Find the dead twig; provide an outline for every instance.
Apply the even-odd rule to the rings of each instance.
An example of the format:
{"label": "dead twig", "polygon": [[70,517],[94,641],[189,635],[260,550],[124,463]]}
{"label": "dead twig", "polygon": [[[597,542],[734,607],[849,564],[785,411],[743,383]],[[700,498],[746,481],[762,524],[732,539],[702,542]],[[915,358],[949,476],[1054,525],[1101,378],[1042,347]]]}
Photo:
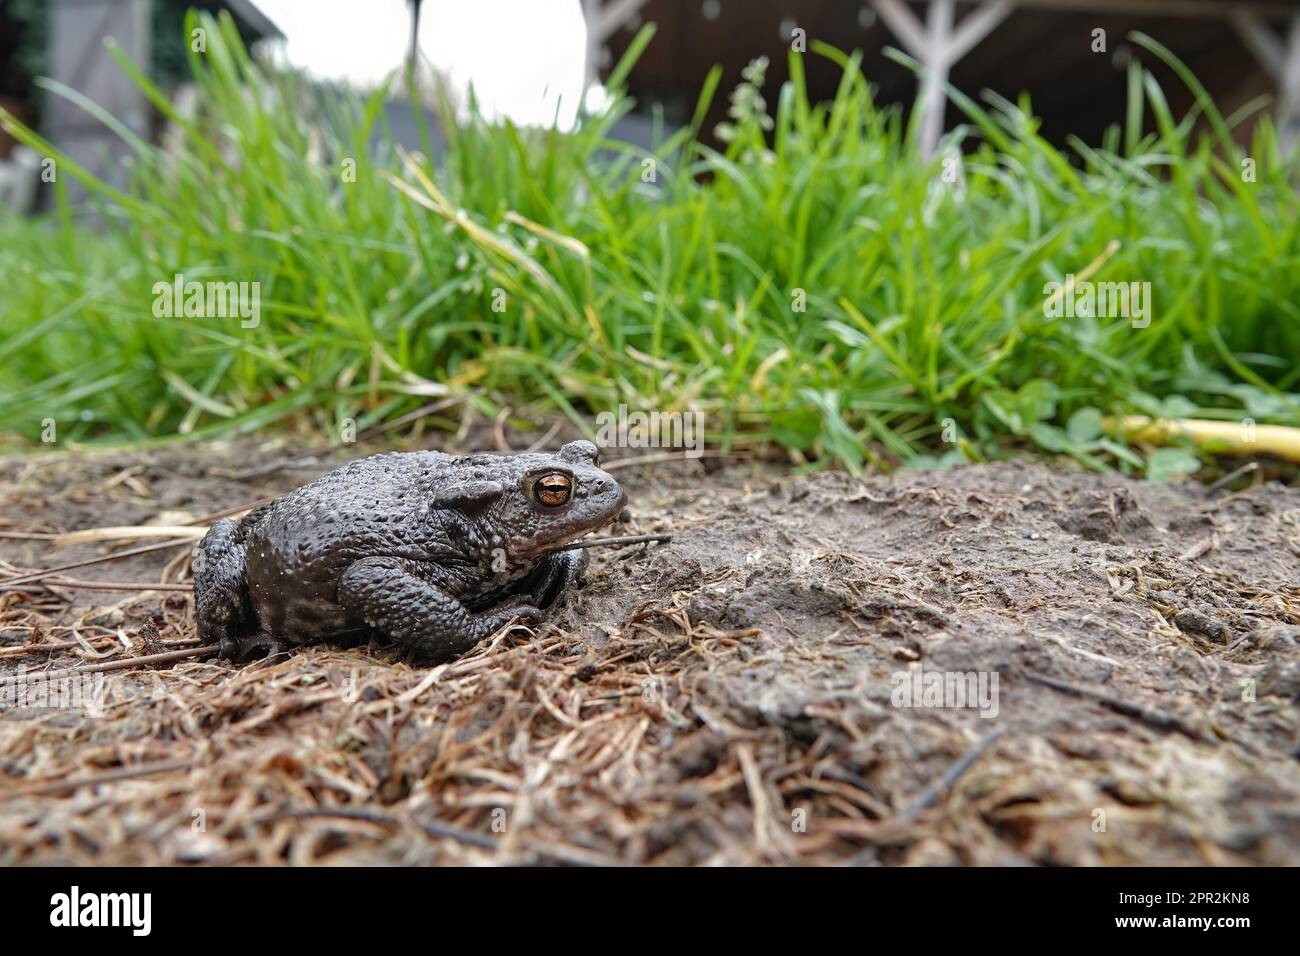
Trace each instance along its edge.
{"label": "dead twig", "polygon": [[[353,820],[371,823],[393,830],[400,829],[402,822],[389,816],[367,810],[348,808],[310,808],[270,812],[253,817],[251,822],[257,825],[272,823],[282,820],[330,818]],[[436,821],[419,822],[410,821],[432,837],[451,839],[463,844],[486,850],[496,850],[497,842],[493,838],[458,827]]]}
{"label": "dead twig", "polygon": [[1031,681],[1061,692],[1093,700],[1120,714],[1134,718],[1159,729],[1176,731],[1195,741],[1218,744],[1218,741],[1205,735],[1179,718],[1166,712],[1127,702],[1095,690],[1082,687],[1042,675],[1030,673],[1025,676]]}
{"label": "dead twig", "polygon": [[159,551],[180,546],[193,546],[193,542],[189,540],[161,542],[93,558],[85,559],[50,568],[25,573],[7,578],[0,579],[0,585],[11,585],[40,580],[59,573],[88,566]]}
{"label": "dead twig", "polygon": [[642,464],[650,464],[663,462],[686,461],[696,460],[704,458],[713,459],[748,460],[752,456],[733,453],[706,451],[699,453],[683,452],[665,452],[648,454],[615,460],[601,466],[606,472]]}
{"label": "dead twig", "polygon": [[557,551],[580,549],[602,546],[609,546],[613,547],[653,542],[661,542],[666,543],[672,541],[672,534],[647,534],[643,535],[622,536],[579,540],[555,549]]}
{"label": "dead twig", "polygon": [[45,781],[16,788],[12,790],[0,790],[0,800],[28,796],[53,796],[88,786],[96,786],[156,774],[191,769],[199,763],[198,758],[184,758],[130,767],[58,781]]}
{"label": "dead twig", "polygon": [[[0,660],[44,653],[49,654],[59,651],[68,650],[83,646],[79,641],[48,641],[50,642],[32,643],[0,648]],[[198,642],[197,638],[162,642],[164,646],[180,644],[192,644]]]}
{"label": "dead twig", "polygon": [[262,505],[273,501],[279,496],[266,496],[245,504],[201,516],[184,523],[190,525],[210,524],[219,519],[247,512]]}
{"label": "dead twig", "polygon": [[1002,730],[996,730],[987,734],[960,756],[948,769],[937,782],[929,786],[908,806],[895,819],[900,823],[908,823],[915,819],[920,813],[936,804],[987,750],[998,737],[1002,734]]}
{"label": "dead twig", "polygon": [[1205,497],[1211,497],[1224,487],[1241,477],[1259,470],[1259,463],[1252,461],[1226,474],[1205,488]]}
{"label": "dead twig", "polygon": [[[313,819],[340,819],[367,822],[392,830],[400,829],[404,821],[375,812],[352,808],[310,808],[270,812],[253,817],[251,822],[258,825],[273,823],[282,820]],[[486,835],[435,820],[427,821],[408,820],[433,839],[450,839],[461,844],[489,851],[498,850],[498,841]],[[608,866],[611,862],[603,856],[581,848],[542,843],[523,848],[537,856],[579,866]]]}
{"label": "dead twig", "polygon": [[[28,582],[28,584],[50,585],[72,589],[110,591],[191,591],[193,586],[189,584],[178,583],[97,581],[66,578],[47,578],[37,582]],[[0,591],[22,589],[25,585],[0,581]]]}
{"label": "dead twig", "polygon": [[78,544],[123,539],[129,540],[152,537],[161,538],[173,538],[196,541],[204,535],[204,529],[194,525],[136,525],[132,526],[111,526],[90,528],[66,533],[56,537],[54,545],[58,549]]}
{"label": "dead twig", "polygon": [[1197,544],[1180,554],[1179,559],[1183,561],[1192,561],[1200,558],[1218,546],[1218,539],[1217,534],[1212,533],[1211,535]]}
{"label": "dead twig", "polygon": [[[56,671],[40,672],[41,679],[48,681],[68,678],[91,673],[105,672],[205,656],[217,653],[218,647],[207,645],[202,647],[181,649],[154,654],[127,658],[113,661]],[[20,677],[0,678],[0,687],[18,682]],[[31,679],[29,676],[21,679]]]}

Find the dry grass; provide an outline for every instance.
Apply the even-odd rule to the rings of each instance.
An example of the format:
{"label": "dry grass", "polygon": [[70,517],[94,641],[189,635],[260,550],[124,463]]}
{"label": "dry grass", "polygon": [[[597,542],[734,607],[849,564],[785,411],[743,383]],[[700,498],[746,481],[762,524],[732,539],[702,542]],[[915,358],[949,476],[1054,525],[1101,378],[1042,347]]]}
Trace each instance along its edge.
{"label": "dry grass", "polygon": [[[629,531],[674,534],[672,545],[598,554],[588,580],[544,626],[508,630],[453,664],[413,669],[386,648],[312,648],[240,667],[203,658],[147,667],[138,658],[195,648],[192,603],[182,589],[93,593],[50,582],[0,588],[0,681],[27,669],[106,668],[107,708],[98,718],[65,709],[0,712],[0,864],[508,863],[533,864],[1294,863],[1300,856],[1300,642],[1300,498],[1294,490],[1261,486],[1220,497],[1016,465],[861,483],[837,474],[795,479],[753,464],[624,474],[635,512]],[[61,556],[44,536],[99,523],[128,524],[163,515],[175,487],[191,489],[200,511],[280,487],[229,488],[197,450],[166,460],[68,459],[56,474],[20,470],[0,495],[9,577],[92,554],[102,541]],[[935,670],[1001,674],[1000,715],[988,721],[970,710],[891,707],[891,675],[916,664]],[[184,547],[75,572],[137,583],[182,584],[188,578]]]}
{"label": "dry grass", "polygon": [[[860,823],[882,814],[880,799],[819,771],[816,747],[791,761],[779,731],[739,727],[705,703],[718,670],[736,666],[736,651],[752,633],[693,626],[679,608],[662,614],[646,609],[596,653],[572,635],[552,627],[502,634],[465,659],[423,671],[362,652],[311,648],[288,659],[235,669],[220,663],[186,662],[167,670],[138,670],[112,683],[104,716],[83,719],[55,709],[4,728],[0,760],[23,771],[23,783],[0,796],[5,864],[29,861],[80,863],[556,862],[598,864],[693,861],[692,845],[710,845],[709,860],[733,862],[779,861],[816,848],[792,833],[789,816],[775,814],[792,793],[820,794]],[[688,756],[700,774],[683,781],[673,757]],[[167,622],[164,630],[185,630],[182,614]],[[97,652],[107,644],[103,638],[85,640]]]}

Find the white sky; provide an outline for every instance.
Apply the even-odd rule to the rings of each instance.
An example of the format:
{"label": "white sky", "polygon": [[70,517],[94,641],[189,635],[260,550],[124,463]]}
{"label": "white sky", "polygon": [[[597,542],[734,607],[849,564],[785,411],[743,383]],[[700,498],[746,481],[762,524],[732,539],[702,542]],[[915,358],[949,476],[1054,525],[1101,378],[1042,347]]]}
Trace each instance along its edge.
{"label": "white sky", "polygon": [[[493,118],[507,117],[520,124],[550,126],[559,102],[561,128],[572,127],[583,88],[586,33],[579,0],[425,0],[421,10],[420,45],[423,55],[447,75],[461,94],[471,82],[483,112]],[[410,18],[407,0],[253,0],[287,37],[285,54],[290,63],[317,78],[347,82],[364,88],[377,85],[403,62],[409,41]]]}

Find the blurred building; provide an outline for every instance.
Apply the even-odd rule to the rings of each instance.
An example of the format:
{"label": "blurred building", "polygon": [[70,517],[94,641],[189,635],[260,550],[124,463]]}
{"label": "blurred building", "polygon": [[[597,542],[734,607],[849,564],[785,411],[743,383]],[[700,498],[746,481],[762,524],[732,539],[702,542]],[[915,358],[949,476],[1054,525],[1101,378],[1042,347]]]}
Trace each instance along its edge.
{"label": "blurred building", "polygon": [[[167,91],[188,74],[187,50],[180,43],[155,43],[156,36],[179,37],[188,8],[229,12],[246,44],[281,38],[280,32],[251,0],[0,0],[0,105],[27,124],[37,123],[43,135],[75,161],[112,184],[123,185],[128,172],[120,161],[131,152],[128,143],[86,109],[62,96],[48,95],[35,86],[36,76],[46,76],[84,95],[135,135],[145,139],[156,138],[155,113],[136,84],[120,69],[104,42],[111,36],[119,49]],[[11,204],[25,209],[34,193],[30,170],[39,160],[0,131],[0,196]],[[74,201],[82,194],[81,186],[71,179],[65,180]]]}
{"label": "blurred building", "polygon": [[[160,117],[103,46],[107,35],[186,109],[187,49],[178,41],[187,7],[230,13],[247,46],[276,41],[278,51],[303,55],[288,62],[321,82],[321,96],[337,96],[343,85],[370,85],[407,62],[429,67],[441,88],[476,86],[498,100],[486,112],[526,123],[555,115],[569,125],[587,81],[607,78],[642,24],[652,20],[659,29],[627,79],[639,108],[612,128],[614,137],[650,148],[656,114],[666,135],[689,120],[708,71],[717,63],[725,72],[702,131],[706,137],[725,116],[727,95],[749,62],[763,55],[770,61],[765,86],[770,109],[788,73],[787,56],[793,44],[806,51],[804,70],[813,99],[833,98],[841,73],[833,62],[814,53],[817,42],[863,54],[863,70],[876,89],[877,101],[921,109],[923,141],[929,147],[961,117],[941,93],[944,80],[972,96],[987,88],[1013,101],[1027,91],[1045,137],[1060,145],[1072,134],[1095,145],[1107,127],[1123,120],[1127,63],[1139,56],[1158,77],[1176,115],[1192,109],[1192,95],[1172,71],[1126,39],[1135,30],[1159,40],[1190,68],[1226,116],[1261,97],[1271,97],[1283,133],[1293,139],[1300,130],[1300,0],[512,0],[371,0],[0,0],[0,106],[41,130],[55,145],[111,183],[123,184],[128,146],[115,132],[75,102],[36,90],[33,80],[40,73],[80,92],[133,135],[158,140]],[[23,207],[34,193],[32,164],[41,162],[0,133],[0,199]],[[433,114],[398,97],[388,108],[394,139],[417,148],[421,121],[435,130],[433,150],[441,148]],[[899,47],[923,65],[920,77],[885,54],[885,47]],[[1246,122],[1236,133],[1247,140],[1253,126]],[[284,33],[266,13],[284,18]]]}

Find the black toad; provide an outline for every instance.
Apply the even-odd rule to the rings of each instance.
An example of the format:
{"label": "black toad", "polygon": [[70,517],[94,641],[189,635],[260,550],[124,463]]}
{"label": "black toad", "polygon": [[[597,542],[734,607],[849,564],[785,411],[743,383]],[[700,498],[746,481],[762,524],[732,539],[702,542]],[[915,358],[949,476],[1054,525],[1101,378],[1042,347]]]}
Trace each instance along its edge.
{"label": "black toad", "polygon": [[574,441],[552,454],[449,456],[438,452],[386,453],[355,461],[247,514],[239,521],[217,520],[194,554],[196,612],[200,638],[219,645],[222,657],[234,658],[327,639],[355,642],[377,635],[403,644],[422,659],[445,660],[460,654],[513,619],[535,622],[585,565],[584,551],[555,549],[617,518],[627,499],[616,479],[598,467],[598,449],[588,441]]}

